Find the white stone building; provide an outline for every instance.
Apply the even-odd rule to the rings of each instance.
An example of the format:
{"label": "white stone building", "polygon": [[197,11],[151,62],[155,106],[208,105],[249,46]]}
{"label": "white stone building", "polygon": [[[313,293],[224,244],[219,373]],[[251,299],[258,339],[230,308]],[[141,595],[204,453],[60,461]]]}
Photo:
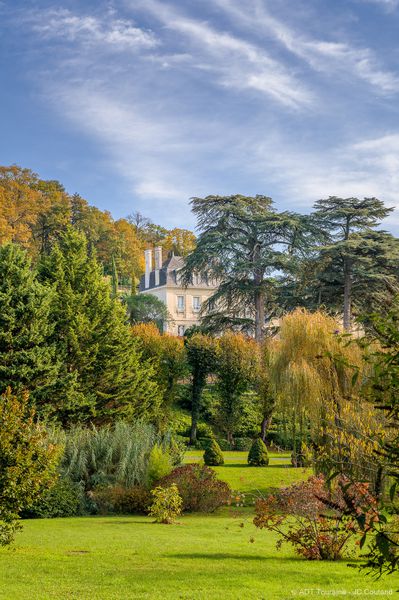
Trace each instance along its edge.
{"label": "white stone building", "polygon": [[180,272],[184,264],[184,258],[173,255],[164,262],[162,260],[162,247],[156,247],[154,251],[154,266],[153,262],[153,249],[145,250],[145,273],[140,280],[139,293],[151,294],[155,296],[165,304],[171,318],[164,326],[164,331],[176,335],[182,336],[188,327],[199,324],[199,315],[203,304],[214,292],[217,286],[214,282],[205,280],[198,275],[194,275],[192,284],[184,288],[181,283]]}

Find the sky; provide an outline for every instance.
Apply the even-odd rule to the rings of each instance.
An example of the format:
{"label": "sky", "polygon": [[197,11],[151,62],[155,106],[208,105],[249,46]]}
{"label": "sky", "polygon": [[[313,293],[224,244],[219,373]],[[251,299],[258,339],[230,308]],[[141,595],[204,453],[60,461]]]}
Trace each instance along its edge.
{"label": "sky", "polygon": [[385,227],[399,233],[399,0],[59,0],[0,0],[0,163],[29,167],[44,179],[59,179],[70,193],[78,193],[99,208],[109,210],[116,219],[138,210],[162,226],[192,228],[195,224],[188,202],[192,196],[239,194],[271,196],[279,209],[309,212],[315,200],[329,196],[376,196],[397,209]]}

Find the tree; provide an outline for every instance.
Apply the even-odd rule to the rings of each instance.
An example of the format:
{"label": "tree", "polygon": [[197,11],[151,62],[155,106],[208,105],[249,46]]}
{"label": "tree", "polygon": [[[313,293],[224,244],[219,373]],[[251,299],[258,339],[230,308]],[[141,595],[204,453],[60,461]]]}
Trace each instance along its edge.
{"label": "tree", "polygon": [[380,466],[375,457],[375,452],[378,448],[377,438],[384,437],[385,425],[374,407],[362,398],[362,387],[370,372],[370,367],[357,344],[349,343],[350,337],[341,338],[337,321],[322,312],[310,313],[303,309],[298,309],[284,317],[281,322],[278,344],[274,352],[271,367],[271,377],[279,408],[290,422],[294,456],[298,454],[302,442],[309,435],[315,451],[315,470],[328,477],[335,472],[359,481],[369,481],[377,493],[381,480]]}
{"label": "tree", "polygon": [[216,344],[214,339],[200,333],[196,333],[186,340],[187,361],[191,372],[192,381],[191,388],[191,419],[190,444],[195,444],[197,439],[197,429],[201,408],[202,393],[205,387],[208,375],[215,369],[216,357]]}
{"label": "tree", "polygon": [[11,543],[19,526],[19,513],[30,506],[56,479],[56,470],[61,449],[47,441],[45,429],[34,421],[34,411],[28,407],[28,393],[23,393],[18,397],[14,396],[9,388],[0,397],[0,545],[7,545]]}
{"label": "tree", "polygon": [[217,384],[218,402],[215,408],[215,419],[219,427],[225,433],[229,443],[233,444],[233,434],[243,417],[245,400],[244,393],[249,390],[254,380],[254,373],[256,369],[256,358],[257,346],[254,340],[246,338],[241,334],[227,332],[219,339],[217,345],[216,364],[215,371],[217,375]]}
{"label": "tree", "polygon": [[31,401],[43,407],[57,379],[59,364],[54,345],[51,340],[53,326],[50,321],[51,304],[54,298],[54,292],[50,286],[41,284],[37,279],[26,252],[16,245],[11,243],[0,247],[0,393],[4,393],[10,385],[17,392],[24,390],[31,390]]}
{"label": "tree", "polygon": [[113,255],[112,259],[112,263],[111,282],[111,295],[114,299],[118,297],[118,286],[119,282],[115,259]]}
{"label": "tree", "polygon": [[141,294],[137,295],[125,296],[125,302],[127,307],[129,318],[131,324],[146,323],[154,323],[161,332],[164,328],[164,324],[168,322],[170,318],[166,305],[156,297],[150,294]]}
{"label": "tree", "polygon": [[140,350],[144,359],[150,361],[154,368],[154,376],[162,393],[163,400],[162,405],[163,418],[167,418],[171,407],[175,403],[178,381],[187,373],[186,350],[182,338],[168,334],[161,334],[155,323],[140,323],[132,327],[133,336],[138,340]]}
{"label": "tree", "polygon": [[271,381],[271,363],[274,349],[276,342],[274,338],[266,338],[259,346],[258,350],[259,354],[256,366],[255,384],[255,388],[258,398],[258,404],[261,417],[261,441],[266,442],[267,431],[270,427],[272,421],[272,417],[276,403],[276,396]]}
{"label": "tree", "polygon": [[197,218],[198,227],[201,231],[195,250],[187,257],[183,278],[187,285],[197,271],[204,276],[218,281],[219,287],[206,304],[207,315],[204,319],[204,323],[211,324],[220,329],[235,327],[248,332],[254,332],[256,340],[261,340],[264,334],[266,317],[265,310],[270,308],[271,315],[276,306],[271,301],[275,293],[275,284],[276,274],[283,269],[287,269],[294,260],[295,251],[307,242],[308,220],[290,212],[279,213],[274,209],[272,199],[261,195],[253,197],[235,195],[226,197],[212,196],[191,199],[192,209]]}
{"label": "tree", "polygon": [[344,329],[349,331],[352,322],[353,297],[359,306],[365,308],[368,299],[377,294],[381,302],[381,295],[398,291],[398,279],[399,241],[386,232],[374,230],[380,223],[394,209],[385,207],[383,202],[375,198],[365,198],[361,200],[357,198],[339,198],[334,196],[315,202],[314,220],[324,232],[328,241],[320,249],[320,268],[317,276],[321,302],[337,307],[342,298],[341,308],[343,316]]}
{"label": "tree", "polygon": [[140,354],[126,322],[125,311],[118,301],[110,297],[109,287],[94,256],[88,256],[86,239],[83,234],[69,228],[49,256],[42,260],[40,272],[42,280],[52,284],[56,293],[52,317],[54,322],[54,341],[62,364],[57,389],[53,391],[54,401],[52,408],[55,414],[65,425],[72,421],[103,420],[116,415],[132,419],[139,416],[154,417],[158,410],[160,396],[151,365],[141,359]]}

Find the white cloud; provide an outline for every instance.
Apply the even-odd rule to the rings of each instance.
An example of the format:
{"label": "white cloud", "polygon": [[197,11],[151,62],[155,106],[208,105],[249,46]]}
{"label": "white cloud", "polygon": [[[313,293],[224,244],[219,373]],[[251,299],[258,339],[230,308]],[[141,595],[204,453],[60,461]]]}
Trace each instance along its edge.
{"label": "white cloud", "polygon": [[279,103],[293,109],[298,109],[311,105],[314,99],[312,94],[303,83],[282,64],[273,58],[263,49],[249,42],[215,28],[206,22],[185,17],[176,11],[169,5],[152,0],[145,0],[141,5],[143,9],[149,11],[169,29],[185,36],[187,43],[195,47],[196,53],[196,61],[193,65],[213,73],[217,78],[219,85],[240,90],[252,90],[271,97]]}
{"label": "white cloud", "polygon": [[100,44],[119,51],[154,48],[159,42],[153,33],[137,27],[129,20],[110,18],[105,18],[101,20],[97,17],[93,16],[77,15],[66,9],[62,8],[27,12],[22,19],[31,23],[33,31],[48,39],[63,39],[73,42],[79,42],[90,45]]}
{"label": "white cloud", "polygon": [[265,5],[257,0],[251,0],[250,5],[246,4],[244,10],[242,2],[234,0],[213,0],[224,10],[240,25],[245,24],[254,30],[266,32],[279,42],[289,51],[303,60],[315,70],[325,72],[330,75],[334,73],[348,73],[367,82],[379,91],[388,94],[399,91],[399,78],[396,74],[382,68],[371,49],[354,47],[346,42],[334,42],[309,38],[301,31],[294,30],[272,15],[266,10]]}

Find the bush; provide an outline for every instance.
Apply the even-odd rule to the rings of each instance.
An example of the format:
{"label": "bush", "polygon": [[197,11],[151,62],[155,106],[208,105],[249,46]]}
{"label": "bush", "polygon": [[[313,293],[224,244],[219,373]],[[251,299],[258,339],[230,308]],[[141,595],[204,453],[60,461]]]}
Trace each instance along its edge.
{"label": "bush", "polygon": [[150,455],[148,465],[148,481],[151,488],[154,482],[167,475],[172,471],[172,460],[168,452],[164,450],[161,446],[156,444],[152,449]]}
{"label": "bush", "polygon": [[238,437],[234,439],[234,449],[237,451],[249,451],[251,447],[252,443],[252,439],[251,438],[243,437]]}
{"label": "bush", "polygon": [[124,514],[146,514],[151,504],[151,496],[149,491],[142,486],[125,487],[117,485],[103,488],[99,488],[90,493],[91,498],[95,505],[97,512],[101,514],[117,513]]}
{"label": "bush", "polygon": [[[323,477],[311,477],[306,481],[281,489],[275,494],[256,502],[255,527],[265,528],[278,534],[277,548],[280,548],[283,542],[289,542],[298,554],[310,560],[337,560],[341,558],[344,550],[352,536],[356,534],[365,536],[361,523],[367,532],[375,522],[379,522],[382,516],[378,511],[377,499],[370,494],[368,483],[351,483],[347,478],[341,477],[333,489],[329,490]],[[348,512],[350,507],[353,511],[353,516]]]}
{"label": "bush", "polygon": [[69,517],[82,515],[87,512],[84,492],[81,485],[66,478],[59,478],[57,482],[50,489],[45,491],[42,495],[29,509],[22,512],[22,518],[48,518]]}
{"label": "bush", "polygon": [[183,510],[191,512],[212,512],[219,507],[228,503],[231,497],[231,490],[227,483],[221,481],[216,478],[216,473],[209,467],[197,464],[189,464],[174,469],[171,474],[159,481],[160,486],[168,486],[175,482],[183,501]]}
{"label": "bush", "polygon": [[231,448],[231,444],[228,441],[228,440],[222,438],[218,438],[217,441],[222,451],[229,451],[233,448]]}
{"label": "bush", "polygon": [[260,437],[253,442],[249,452],[247,461],[249,465],[254,466],[267,466],[269,463],[269,459],[267,449],[264,443]]}
{"label": "bush", "polygon": [[157,523],[172,524],[181,513],[183,504],[181,496],[179,494],[176,484],[173,484],[168,487],[162,488],[164,487],[159,486],[152,490],[151,493],[153,497],[153,502],[150,508],[149,516],[154,517]]}
{"label": "bush", "polygon": [[219,466],[224,464],[224,459],[223,454],[216,440],[212,439],[205,450],[203,458],[206,465],[211,466]]}

